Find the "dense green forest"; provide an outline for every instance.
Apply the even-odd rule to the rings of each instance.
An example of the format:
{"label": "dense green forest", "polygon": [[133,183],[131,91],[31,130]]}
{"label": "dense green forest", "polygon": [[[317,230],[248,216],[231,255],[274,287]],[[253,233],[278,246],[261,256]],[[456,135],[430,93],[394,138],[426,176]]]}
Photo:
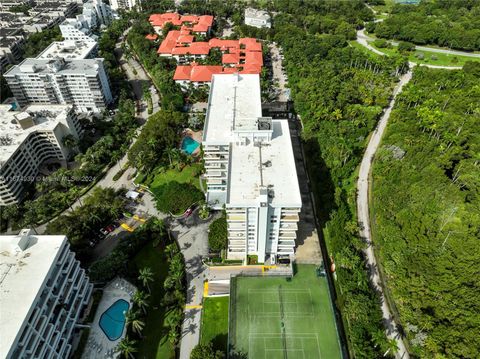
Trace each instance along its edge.
{"label": "dense green forest", "polygon": [[283,12],[274,18],[275,39],[282,47],[285,59],[285,65],[296,110],[302,119],[306,156],[312,188],[316,197],[317,212],[325,239],[328,255],[333,257],[337,265],[335,286],[337,295],[336,306],[341,311],[351,356],[357,358],[380,358],[391,346],[383,332],[378,296],[370,288],[362,254],[363,243],[358,237],[358,229],[355,214],[355,170],[360,160],[370,132],[374,127],[389,99],[398,74],[407,70],[407,65],[401,57],[387,58],[373,57],[349,46],[347,41],[364,20],[372,20],[372,14],[360,1],[342,2],[277,1],[275,5],[277,10]]}
{"label": "dense green forest", "polygon": [[445,71],[417,68],[410,83],[399,97],[374,165],[373,177],[374,221],[374,239],[391,294],[397,306],[403,326],[416,354],[423,358],[478,358],[480,345],[480,230],[480,65],[472,62],[466,64],[463,71]]}
{"label": "dense green forest", "polygon": [[393,7],[390,16],[382,22],[371,24],[369,30],[374,31],[376,35],[383,38],[409,41],[421,45],[429,44],[471,51],[480,49],[480,1],[476,0],[424,0],[418,5],[402,5],[398,4]]}

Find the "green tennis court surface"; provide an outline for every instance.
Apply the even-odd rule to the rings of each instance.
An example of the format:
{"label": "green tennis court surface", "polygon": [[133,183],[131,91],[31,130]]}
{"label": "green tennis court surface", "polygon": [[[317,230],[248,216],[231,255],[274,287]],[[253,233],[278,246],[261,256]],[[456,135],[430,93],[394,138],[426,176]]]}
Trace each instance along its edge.
{"label": "green tennis court surface", "polygon": [[330,359],[342,358],[332,309],[330,301],[326,279],[317,277],[314,265],[299,265],[297,273],[291,280],[279,277],[241,277],[233,278],[231,284],[231,301],[229,331],[229,344],[232,352],[247,354],[248,358],[289,359],[305,359],[309,358]]}

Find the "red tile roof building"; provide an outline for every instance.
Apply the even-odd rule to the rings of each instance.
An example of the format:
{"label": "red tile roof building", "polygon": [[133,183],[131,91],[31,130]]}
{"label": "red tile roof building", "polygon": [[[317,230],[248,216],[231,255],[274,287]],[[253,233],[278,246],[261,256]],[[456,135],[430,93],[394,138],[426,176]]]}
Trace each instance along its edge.
{"label": "red tile roof building", "polygon": [[159,37],[158,36],[157,34],[148,34],[144,37],[148,40],[154,41],[155,40]]}
{"label": "red tile roof building", "polygon": [[[180,30],[171,30],[162,42],[157,52],[161,56],[174,57],[182,65],[178,66],[174,76],[174,80],[183,84],[188,82],[209,83],[214,74],[231,73],[259,74],[263,65],[262,44],[254,38],[243,38],[239,40],[227,40],[215,38],[211,39],[207,42],[195,42],[193,33],[204,32],[206,28],[210,29],[213,23],[213,16],[208,15],[200,16],[190,15],[184,16],[174,13],[152,14],[149,20],[156,30],[161,30],[166,23],[170,22],[175,26],[179,26]],[[198,59],[205,59],[213,48],[219,49],[222,53],[222,66],[213,66],[199,65],[195,63],[187,64]]]}
{"label": "red tile roof building", "polygon": [[152,14],[148,20],[157,32],[163,29],[163,28],[166,23],[170,23],[176,26],[181,26],[190,30],[195,33],[202,33],[207,34],[210,30],[213,24],[214,17],[210,15],[204,15],[200,16],[192,15],[180,15],[177,13],[166,13],[162,14]]}

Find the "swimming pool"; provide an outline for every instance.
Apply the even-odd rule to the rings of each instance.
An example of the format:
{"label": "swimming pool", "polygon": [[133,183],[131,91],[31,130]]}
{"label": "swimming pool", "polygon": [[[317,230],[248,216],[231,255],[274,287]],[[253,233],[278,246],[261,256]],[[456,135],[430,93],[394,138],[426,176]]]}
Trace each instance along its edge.
{"label": "swimming pool", "polygon": [[183,138],[181,147],[183,151],[184,151],[191,155],[198,147],[200,144],[192,138],[187,136]]}
{"label": "swimming pool", "polygon": [[123,332],[125,324],[125,315],[129,308],[129,303],[123,299],[119,299],[108,308],[100,317],[99,326],[110,341],[114,341],[120,338]]}

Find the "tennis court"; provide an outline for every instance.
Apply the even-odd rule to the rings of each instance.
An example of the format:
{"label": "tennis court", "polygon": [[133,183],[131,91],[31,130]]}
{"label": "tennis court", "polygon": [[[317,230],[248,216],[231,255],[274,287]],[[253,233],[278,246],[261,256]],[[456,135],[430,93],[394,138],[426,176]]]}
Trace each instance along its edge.
{"label": "tennis court", "polygon": [[240,277],[232,278],[231,289],[229,336],[229,343],[231,352],[247,354],[248,358],[291,359],[317,358],[322,359],[330,359],[341,358],[341,354],[332,307],[330,301],[326,279],[322,277],[317,277],[314,265],[299,265],[296,275],[290,280],[282,277]]}

